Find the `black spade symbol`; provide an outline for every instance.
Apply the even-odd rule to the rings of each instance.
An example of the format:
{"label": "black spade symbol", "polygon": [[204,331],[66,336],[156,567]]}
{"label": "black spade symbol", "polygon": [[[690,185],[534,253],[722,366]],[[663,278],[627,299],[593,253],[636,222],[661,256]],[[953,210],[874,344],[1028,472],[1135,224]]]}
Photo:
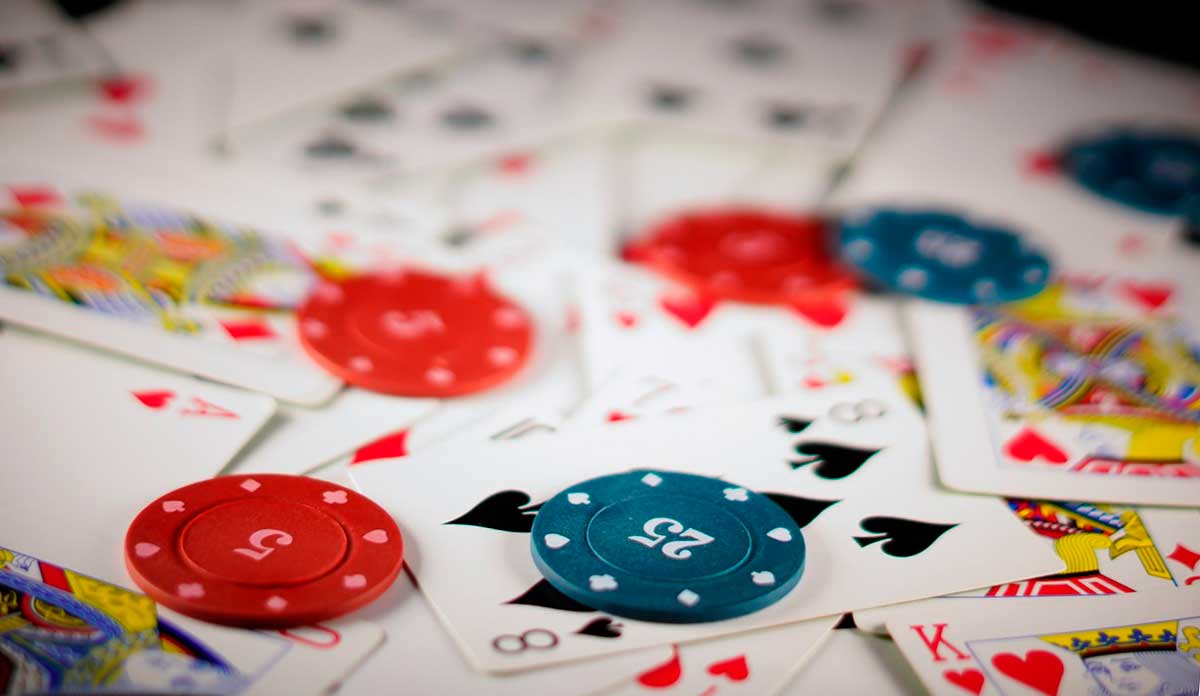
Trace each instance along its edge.
{"label": "black spade symbol", "polygon": [[542,579],[521,595],[504,603],[511,604],[534,606],[573,612],[586,613],[594,612],[595,610],[568,597],[556,589],[546,580]]}
{"label": "black spade symbol", "polygon": [[577,634],[603,638],[617,638],[621,636],[621,629],[623,625],[615,622],[606,616],[592,620],[576,632]]}
{"label": "black spade symbol", "polygon": [[804,442],[795,446],[795,451],[803,458],[789,462],[792,468],[797,469],[814,463],[813,471],[817,476],[830,480],[843,479],[855,473],[865,462],[878,453],[880,450],[863,449],[824,442]]}
{"label": "black spade symbol", "polygon": [[522,491],[506,490],[492,494],[477,504],[470,510],[456,519],[446,522],[447,525],[460,525],[473,526],[511,532],[527,533],[531,530],[538,505],[530,506],[530,497]]}
{"label": "black spade symbol", "polygon": [[861,548],[880,542],[884,542],[880,548],[885,553],[897,558],[905,558],[915,556],[925,551],[942,535],[957,525],[936,523],[882,516],[871,516],[860,521],[860,526],[864,531],[877,535],[871,536],[853,537]]}

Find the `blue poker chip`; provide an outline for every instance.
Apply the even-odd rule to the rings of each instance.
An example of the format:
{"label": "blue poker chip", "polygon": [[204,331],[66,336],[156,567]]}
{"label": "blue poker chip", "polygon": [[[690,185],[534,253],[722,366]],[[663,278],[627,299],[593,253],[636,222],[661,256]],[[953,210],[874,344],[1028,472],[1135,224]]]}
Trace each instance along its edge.
{"label": "blue poker chip", "polygon": [[777,602],[799,583],[806,562],[803,534],[790,515],[769,498],[729,482],[696,475],[649,470],[636,470],[587,480],[558,493],[539,508],[532,527],[531,546],[534,563],[550,584],[567,596],[594,609],[629,618],[660,622],[687,623],[721,620],[754,612]]}
{"label": "blue poker chip", "polygon": [[1064,172],[1080,185],[1105,198],[1142,211],[1165,215],[1182,215],[1188,207],[1200,201],[1200,136],[1180,131],[1149,131],[1126,128],[1117,128],[1067,144],[1061,156]]}
{"label": "blue poker chip", "polygon": [[844,218],[839,225],[839,241],[842,257],[863,274],[889,289],[943,302],[959,304],[988,304],[1023,299],[1042,291],[1050,275],[1050,263],[1046,256],[1026,243],[1018,233],[1005,227],[974,222],[958,214],[941,210],[912,210],[880,209]]}

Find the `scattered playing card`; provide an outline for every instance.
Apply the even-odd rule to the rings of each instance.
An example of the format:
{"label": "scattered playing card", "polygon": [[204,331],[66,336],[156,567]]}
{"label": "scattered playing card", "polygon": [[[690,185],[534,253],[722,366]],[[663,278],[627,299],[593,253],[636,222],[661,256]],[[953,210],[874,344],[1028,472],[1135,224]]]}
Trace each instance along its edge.
{"label": "scattered playing card", "polygon": [[[648,418],[522,442],[492,444],[484,449],[468,444],[438,448],[397,466],[386,461],[350,469],[359,488],[391,510],[420,551],[407,560],[426,592],[478,669],[505,672],[650,645],[696,640],[882,604],[1054,572],[1061,564],[999,501],[945,493],[933,487],[920,418],[905,398],[881,385],[859,383],[726,409],[713,408],[662,418]],[[564,487],[601,473],[622,471],[638,464],[719,476],[771,496],[803,527],[807,548],[806,570],[799,587],[777,604],[736,620],[684,626],[609,618],[558,593],[540,577],[530,558],[528,533],[538,504]],[[552,649],[510,650],[504,636],[518,634],[537,626],[554,636]],[[955,562],[982,544],[993,550],[985,561]],[[481,584],[479,576],[461,573],[464,564],[498,569]],[[593,626],[599,619],[623,624],[597,640]],[[456,548],[450,557],[433,549]]]}
{"label": "scattered playing card", "polygon": [[1082,603],[1069,598],[1045,598],[1037,601],[1037,611],[1013,612],[1008,603],[983,600],[948,599],[913,607],[890,617],[887,628],[929,692],[936,694],[1042,694],[1046,696],[1091,693],[1189,694],[1200,688],[1200,665],[1196,661],[1197,638],[1200,634],[1200,605],[1193,590],[1186,590],[1186,599],[1174,593],[1145,593],[1097,598]]}
{"label": "scattered playing card", "polygon": [[[14,496],[0,508],[0,525],[9,544],[63,560],[81,572],[120,582],[126,575],[118,552],[125,529],[143,505],[170,489],[217,474],[271,416],[275,403],[268,397],[168,373],[6,326],[0,333],[0,366],[5,454],[34,494]],[[47,524],[47,496],[53,500],[55,524]],[[79,533],[63,533],[69,527]]]}

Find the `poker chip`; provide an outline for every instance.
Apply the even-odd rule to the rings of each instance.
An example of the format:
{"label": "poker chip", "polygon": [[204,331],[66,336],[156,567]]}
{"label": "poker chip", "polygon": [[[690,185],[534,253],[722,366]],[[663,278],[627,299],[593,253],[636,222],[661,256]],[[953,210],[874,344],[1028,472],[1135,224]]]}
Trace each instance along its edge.
{"label": "poker chip", "polygon": [[125,563],[132,580],[155,601],[183,614],[211,622],[248,627],[283,627],[314,623],[344,614],[371,602],[389,587],[402,568],[403,538],[391,517],[379,506],[358,493],[336,484],[300,476],[256,474],[218,477],[170,491],[143,509],[130,525],[125,538]]}
{"label": "poker chip", "polygon": [[1042,290],[1050,275],[1050,262],[1041,252],[1028,245],[1017,232],[1000,226],[977,223],[949,211],[880,209],[845,218],[840,225],[840,245],[842,256],[863,274],[889,289],[943,302],[959,304],[985,304],[1011,301],[1031,296]]}
{"label": "poker chip", "polygon": [[646,235],[627,250],[629,258],[646,264],[661,273],[710,296],[749,303],[775,304],[854,287],[854,278],[829,251],[829,227],[818,218],[792,216],[747,208],[732,208],[690,212],[671,218],[649,230]]}
{"label": "poker chip", "polygon": [[319,282],[297,315],[301,345],[318,364],[351,385],[389,394],[420,397],[449,397],[487,390],[510,379],[524,366],[532,350],[533,326],[524,310],[494,291],[480,278],[453,278],[416,270],[400,270],[390,273],[359,276],[340,283]]}
{"label": "poker chip", "polygon": [[714,621],[751,613],[777,602],[799,583],[805,564],[805,545],[801,530],[783,509],[766,497],[720,479],[664,471],[638,470],[583,481],[557,494],[539,508],[532,527],[531,547],[534,564],[553,587],[584,605],[619,616],[659,622],[682,623]]}
{"label": "poker chip", "polygon": [[1181,215],[1187,206],[1200,201],[1200,137],[1194,134],[1175,131],[1149,131],[1117,128],[1067,144],[1061,157],[1064,172],[1080,185],[1105,198],[1146,212],[1168,215]]}

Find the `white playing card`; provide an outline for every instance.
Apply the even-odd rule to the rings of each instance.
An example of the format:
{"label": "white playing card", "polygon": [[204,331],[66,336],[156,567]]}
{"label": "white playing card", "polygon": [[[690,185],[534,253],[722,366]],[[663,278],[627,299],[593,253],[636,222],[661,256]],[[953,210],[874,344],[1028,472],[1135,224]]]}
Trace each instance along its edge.
{"label": "white playing card", "polygon": [[[802,395],[658,419],[635,420],[586,432],[478,448],[467,445],[439,448],[395,466],[383,461],[351,469],[358,487],[393,512],[413,543],[407,559],[424,589],[478,669],[505,672],[650,645],[695,640],[823,616],[849,610],[1053,572],[1060,562],[1015,520],[1000,501],[944,493],[933,488],[921,420],[905,399],[887,385],[859,383]],[[804,525],[808,564],[799,588],[776,604],[752,615],[721,622],[684,626],[615,619],[563,605],[546,588],[532,562],[526,533],[499,530],[530,520],[520,509],[590,476],[627,469],[631,462],[728,478],[755,490],[773,493]],[[510,653],[497,637],[542,627],[555,637],[553,650]],[[482,582],[477,574],[463,574],[464,565],[497,569]]]}
{"label": "white playing card", "polygon": [[55,525],[46,523],[47,499],[42,495],[14,495],[0,509],[0,528],[4,528],[5,542],[19,549],[37,549],[38,554],[99,578],[122,581],[126,576],[119,552],[125,529],[144,505],[170,490],[216,474],[269,418],[275,403],[267,397],[163,372],[8,327],[0,335],[3,424],[6,460],[21,468],[22,484],[53,499]]}
{"label": "white playing card", "polygon": [[1200,414],[1194,396],[1200,374],[1194,357],[1200,330],[1184,308],[1194,306],[1197,291],[1188,284],[1097,275],[1081,278],[1063,278],[1034,299],[987,312],[913,303],[906,311],[931,424],[940,477],[951,488],[1023,497],[1194,506],[1200,494]]}
{"label": "white playing card", "polygon": [[347,94],[351,90],[409,70],[426,67],[456,55],[467,48],[462,38],[420,21],[398,7],[388,3],[272,0],[252,3],[243,8],[242,24],[232,60],[232,81],[226,125],[230,131],[261,125],[271,117],[329,98]]}
{"label": "white playing card", "polygon": [[1052,696],[1071,694],[1191,694],[1200,689],[1200,596],[1192,589],[1181,594],[1149,592],[1098,598],[1082,603],[1067,597],[1038,599],[1036,611],[1014,612],[1007,603],[984,600],[946,599],[917,606],[889,618],[888,629],[929,693],[959,696],[964,693],[996,695],[1037,694]]}
{"label": "white playing card", "polygon": [[229,470],[238,472],[305,473],[377,439],[411,424],[436,409],[438,404],[437,400],[397,397],[349,388],[336,395],[328,404],[316,409],[283,405],[268,424],[231,464]]}
{"label": "white playing card", "polygon": [[83,30],[58,12],[52,3],[41,0],[11,0],[0,5],[0,90],[44,84],[62,80],[79,79],[97,76],[111,68],[98,44]]}
{"label": "white playing card", "polygon": [[833,630],[803,666],[795,677],[780,693],[785,696],[804,696],[808,694],[821,694],[831,696],[852,696],[856,694],[903,694],[907,696],[920,696],[924,691],[902,655],[890,638],[852,629]]}
{"label": "white playing card", "polygon": [[818,619],[714,639],[674,646],[670,658],[639,674],[632,680],[606,693],[625,695],[655,693],[676,694],[775,694],[785,685],[792,674],[809,660],[822,641],[827,640],[837,616]]}
{"label": "white playing card", "polygon": [[630,3],[599,47],[589,53],[581,74],[589,83],[574,106],[588,119],[612,122],[657,122],[696,132],[745,139],[770,139],[782,142],[854,142],[899,72],[901,48],[906,38],[905,17],[909,4],[850,4],[851,11],[837,16],[825,11],[822,3],[765,2],[755,3]]}

